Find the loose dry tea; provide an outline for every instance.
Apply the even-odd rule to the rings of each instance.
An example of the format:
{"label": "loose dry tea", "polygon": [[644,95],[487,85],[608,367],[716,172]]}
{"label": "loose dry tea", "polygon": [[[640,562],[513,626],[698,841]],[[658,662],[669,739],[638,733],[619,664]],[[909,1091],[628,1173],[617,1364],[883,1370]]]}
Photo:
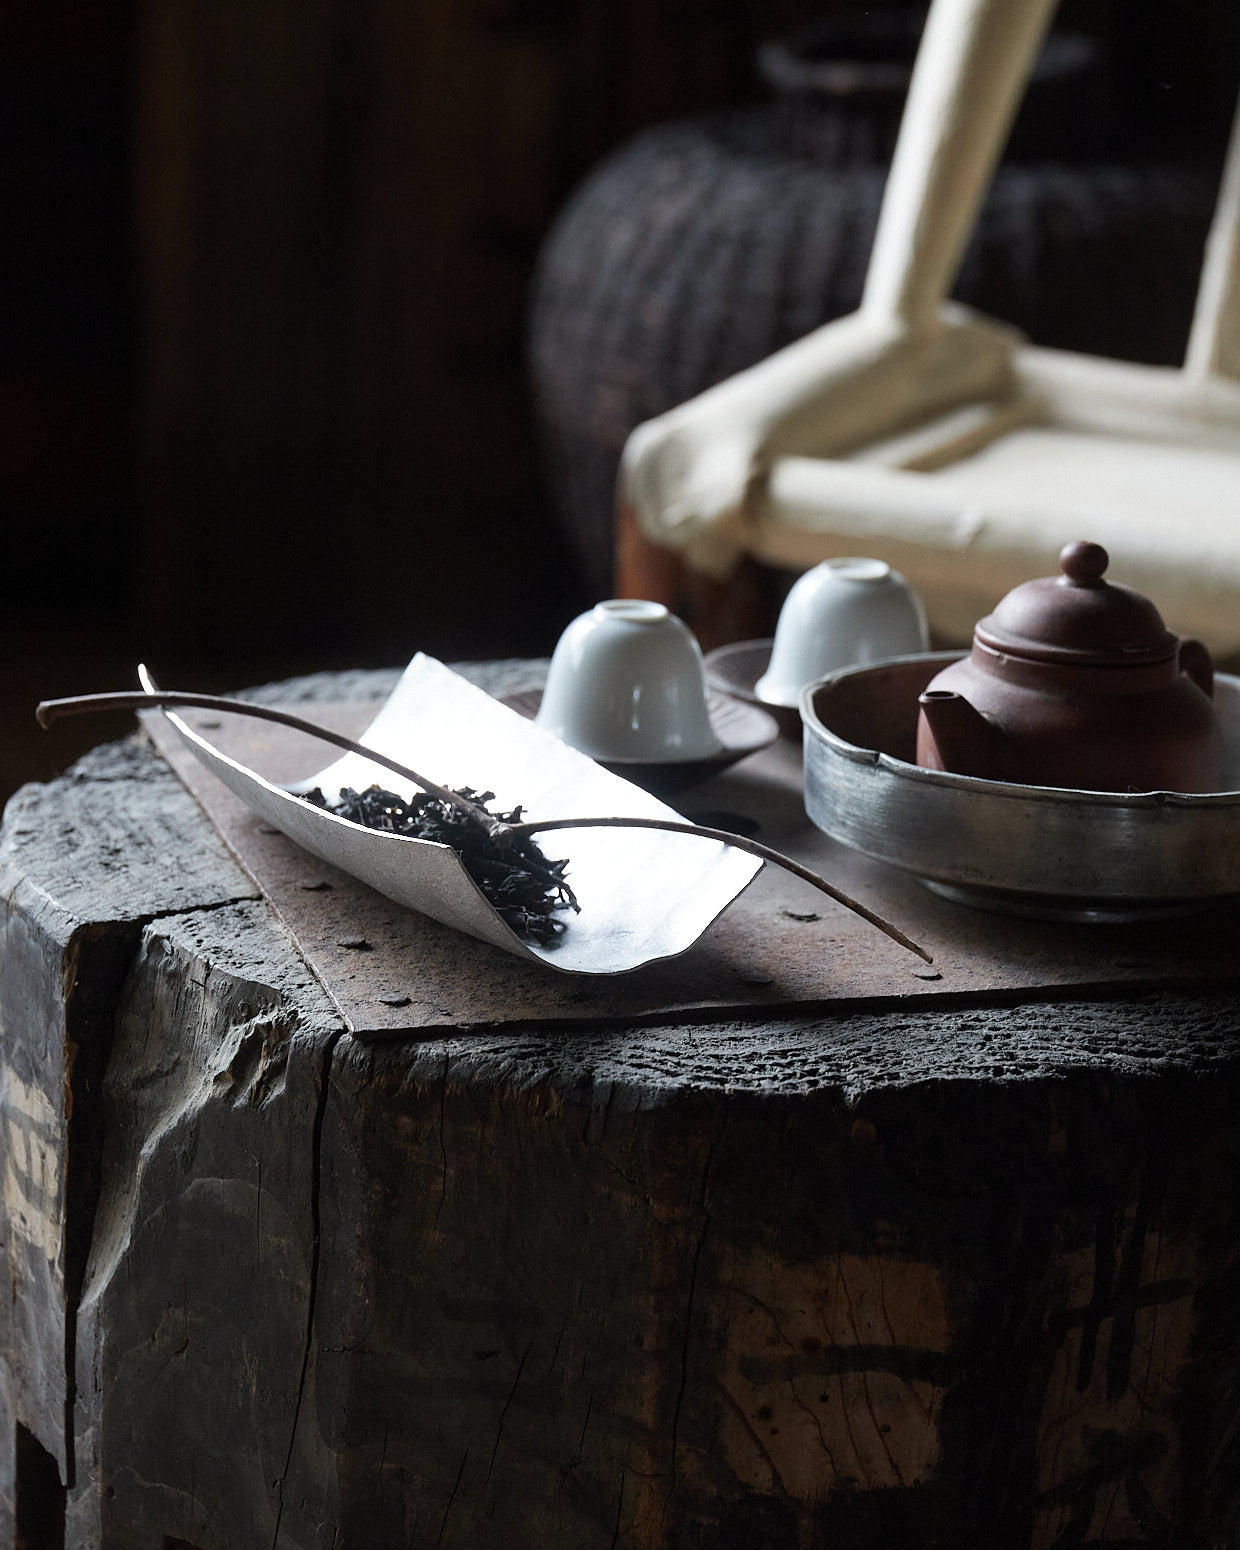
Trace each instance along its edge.
{"label": "loose dry tea", "polygon": [[[448,845],[458,853],[465,869],[507,925],[522,939],[543,946],[552,945],[567,925],[554,912],[570,909],[579,911],[579,903],[565,879],[567,860],[549,861],[535,841],[524,835],[502,846],[482,828],[469,811],[428,794],[416,794],[409,802],[375,784],[363,792],[343,787],[336,802],[329,802],[318,787],[302,794],[305,801],[364,827]],[[506,813],[492,813],[487,804],[495,799],[492,791],[477,793],[467,786],[452,793],[502,825],[520,824],[523,810],[520,806]]]}

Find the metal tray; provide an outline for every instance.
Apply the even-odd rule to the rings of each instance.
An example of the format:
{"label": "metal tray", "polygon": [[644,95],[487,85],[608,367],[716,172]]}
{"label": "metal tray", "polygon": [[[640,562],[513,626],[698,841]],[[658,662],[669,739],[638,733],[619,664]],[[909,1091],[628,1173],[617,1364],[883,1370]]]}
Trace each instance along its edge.
{"label": "metal tray", "polygon": [[1038,918],[1115,922],[1185,913],[1240,892],[1240,686],[1240,678],[1217,674],[1215,698],[1224,730],[1226,790],[1207,794],[1097,792],[1004,783],[922,769],[913,763],[918,696],[937,672],[961,652],[916,655],[839,673],[807,689],[802,698],[806,810],[814,823],[830,837],[913,874],[934,891],[964,904]]}

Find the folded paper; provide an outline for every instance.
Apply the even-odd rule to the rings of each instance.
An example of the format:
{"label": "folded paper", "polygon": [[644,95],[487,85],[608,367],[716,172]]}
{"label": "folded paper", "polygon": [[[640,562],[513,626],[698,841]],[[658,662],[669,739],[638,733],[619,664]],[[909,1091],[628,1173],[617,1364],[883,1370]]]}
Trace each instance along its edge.
{"label": "folded paper", "polygon": [[[331,802],[343,786],[361,790],[376,783],[408,800],[417,788],[382,767],[352,752],[297,783],[279,787],[223,753],[173,713],[170,722],[202,763],[262,818],[312,853],[398,902],[505,950],[572,974],[616,974],[685,952],[761,870],[762,862],[716,840],[640,829],[570,830],[547,835],[544,848],[551,857],[569,856],[568,878],[582,910],[564,913],[565,931],[550,947],[523,942],[501,919],[448,846],[361,827],[304,801],[299,794],[318,786]],[[603,768],[425,655],[418,654],[359,741],[445,786],[495,792],[495,810],[524,807],[526,819],[613,816],[679,818],[669,806]]]}

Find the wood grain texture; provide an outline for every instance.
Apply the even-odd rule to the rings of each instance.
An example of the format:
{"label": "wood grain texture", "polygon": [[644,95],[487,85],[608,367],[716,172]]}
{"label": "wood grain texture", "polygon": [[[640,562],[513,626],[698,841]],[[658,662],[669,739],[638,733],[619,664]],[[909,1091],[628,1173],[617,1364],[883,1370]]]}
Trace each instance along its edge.
{"label": "wood grain texture", "polygon": [[[1210,991],[884,1013],[773,1016],[763,1022],[513,1030],[377,1045],[347,1035],[264,905],[236,891],[240,874],[152,751],[132,742],[101,751],[60,782],[24,793],[0,841],[20,872],[3,966],[5,1094],[33,1054],[109,1057],[103,1079],[74,1089],[74,1129],[51,1136],[87,1210],[41,1216],[84,1265],[81,1290],[43,1270],[18,1296],[44,1367],[16,1376],[14,1330],[6,1326],[0,1412],[49,1434],[69,1385],[53,1358],[74,1325],[74,1466],[65,1543],[74,1550],[326,1550],[329,1545],[811,1550],[967,1547],[1014,1550],[1068,1543],[1230,1544],[1239,1535],[1240,1143],[1240,1017],[1233,992]],[[51,950],[74,921],[126,946],[115,958],[85,958],[66,1011],[63,948]],[[149,803],[171,845],[117,866],[117,829],[139,824]],[[8,1420],[0,1450],[0,1535],[11,1517]],[[329,678],[288,690],[303,702],[340,695]],[[40,1421],[25,1396],[37,1376],[55,1401]],[[70,1039],[73,1000],[90,992],[92,1012]],[[29,983],[19,1006],[12,964]]]}
{"label": "wood grain texture", "polygon": [[[143,1547],[174,1537],[195,1545],[309,1543],[295,1503],[283,1542],[277,1533],[289,1504],[282,1484],[308,1434],[300,1430],[317,1255],[315,1126],[321,1083],[338,1027],[324,996],[272,926],[265,905],[243,904],[148,925],[119,1000],[113,1054],[105,1087],[104,1180],[79,1320],[78,1377],[82,1469],[71,1506],[78,1543]],[[304,1463],[309,1471],[330,1479],[330,1460],[320,1452]]]}
{"label": "wood grain texture", "polygon": [[23,788],[6,809],[0,865],[4,909],[0,927],[0,1041],[5,1078],[0,1106],[4,1132],[4,1225],[13,1297],[4,1299],[13,1414],[56,1459],[67,1481],[73,1477],[71,1409],[73,1325],[98,1185],[99,1089],[111,1042],[111,1011],[142,920],[156,914],[208,908],[255,892],[211,834],[186,842],[202,822],[193,804],[144,749],[123,743],[98,750],[53,786]]}
{"label": "wood grain texture", "polygon": [[[699,1028],[642,1035],[627,1073],[606,1040],[455,1042],[417,1052],[339,1043],[324,1124],[324,1244],[317,1304],[319,1419],[353,1489],[341,1495],[345,1542],[607,1546],[1050,1544],[1067,1528],[1144,1517],[1190,1536],[1236,1507],[1220,1471],[1236,1394],[1196,1365],[1224,1339],[1201,1294],[1234,1278],[1234,1255],[1213,1259],[1232,1213],[1237,1156],[1226,1117],[1235,1079],[1096,1084],[1096,1072],[1008,1083],[965,1077],[926,1088],[895,1068],[851,1104],[837,1081],[851,1054],[833,1049],[838,1026],[802,1027],[799,1060],[768,1071],[769,1036],[733,1029],[703,1053]],[[1070,1009],[1059,1028],[1066,1047],[1088,1029],[1088,1009]],[[959,1032],[959,1045],[990,1043],[1008,1017]],[[701,1080],[721,1047],[733,1080]]]}

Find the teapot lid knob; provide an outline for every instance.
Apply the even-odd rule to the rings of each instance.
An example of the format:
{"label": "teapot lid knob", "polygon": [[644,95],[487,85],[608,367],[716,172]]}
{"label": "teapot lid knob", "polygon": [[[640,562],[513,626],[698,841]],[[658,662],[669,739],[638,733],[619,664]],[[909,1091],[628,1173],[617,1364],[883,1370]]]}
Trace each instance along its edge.
{"label": "teapot lid knob", "polygon": [[1100,584],[1109,563],[1109,557],[1105,548],[1097,543],[1085,541],[1074,541],[1064,546],[1059,555],[1059,560],[1064,582],[1079,586],[1095,586]]}
{"label": "teapot lid knob", "polygon": [[1168,630],[1152,601],[1129,587],[1103,578],[1110,558],[1101,544],[1081,540],[1064,545],[1059,555],[1061,575],[1030,580],[1012,589],[974,629],[975,645],[1007,657],[1014,656],[1033,661],[1071,662],[1080,665],[1130,665],[1172,660],[1179,648],[1179,639]]}

